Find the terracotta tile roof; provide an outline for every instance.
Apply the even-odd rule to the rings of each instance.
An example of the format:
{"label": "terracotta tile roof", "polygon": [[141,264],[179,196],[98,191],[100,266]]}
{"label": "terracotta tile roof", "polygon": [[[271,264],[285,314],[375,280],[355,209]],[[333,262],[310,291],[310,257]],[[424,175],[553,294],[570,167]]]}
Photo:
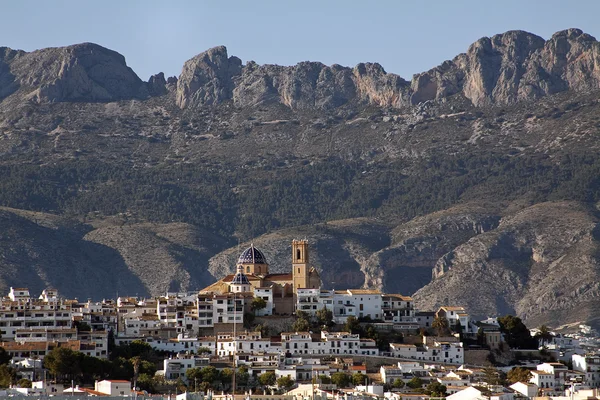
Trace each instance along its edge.
{"label": "terracotta tile roof", "polygon": [[413,301],[412,297],[399,294],[385,294],[384,297],[391,297],[399,299],[405,301]]}
{"label": "terracotta tile roof", "polygon": [[277,274],[269,274],[265,276],[265,280],[277,281],[288,280],[292,280],[294,276],[290,273],[279,273]]}
{"label": "terracotta tile roof", "polygon": [[383,293],[379,290],[365,289],[349,289],[346,291],[353,295],[380,295]]}

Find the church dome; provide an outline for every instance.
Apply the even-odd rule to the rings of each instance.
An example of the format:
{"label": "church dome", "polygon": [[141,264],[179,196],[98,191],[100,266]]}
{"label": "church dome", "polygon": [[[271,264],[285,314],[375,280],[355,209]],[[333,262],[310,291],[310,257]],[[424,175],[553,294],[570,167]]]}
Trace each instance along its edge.
{"label": "church dome", "polygon": [[256,248],[252,245],[244,251],[240,256],[238,260],[238,264],[250,264],[248,263],[257,264],[267,264],[266,259],[262,252]]}
{"label": "church dome", "polygon": [[233,278],[231,285],[250,285],[250,283],[247,277],[244,273],[240,272],[238,272]]}

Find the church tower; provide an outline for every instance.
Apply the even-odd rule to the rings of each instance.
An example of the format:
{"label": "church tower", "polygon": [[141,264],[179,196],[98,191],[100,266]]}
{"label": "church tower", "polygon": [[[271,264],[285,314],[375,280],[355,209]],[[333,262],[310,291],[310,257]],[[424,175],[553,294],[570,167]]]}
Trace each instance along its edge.
{"label": "church tower", "polygon": [[296,292],[298,288],[310,288],[309,275],[310,272],[309,267],[308,240],[292,240],[292,266],[293,284],[294,292]]}

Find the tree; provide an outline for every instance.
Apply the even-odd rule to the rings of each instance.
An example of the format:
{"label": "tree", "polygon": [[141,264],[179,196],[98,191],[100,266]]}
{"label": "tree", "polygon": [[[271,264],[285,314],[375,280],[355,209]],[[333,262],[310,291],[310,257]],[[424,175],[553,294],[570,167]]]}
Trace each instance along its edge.
{"label": "tree", "polygon": [[353,384],[353,385],[357,386],[360,385],[364,385],[366,381],[366,375],[357,372],[352,375],[351,380]]}
{"label": "tree", "polygon": [[80,365],[80,358],[76,352],[68,348],[62,347],[58,347],[48,352],[44,359],[44,365],[55,377],[68,377],[72,379],[81,372]]}
{"label": "tree", "polygon": [[356,317],[352,316],[348,316],[346,322],[344,326],[344,328],[347,332],[354,333],[360,333],[360,323],[358,319]]}
{"label": "tree", "polygon": [[261,386],[271,386],[275,384],[277,379],[275,373],[272,371],[270,371],[259,375],[258,379]]}
{"label": "tree", "polygon": [[333,318],[333,312],[325,307],[323,307],[323,308],[317,311],[315,316],[316,316],[317,321],[320,326],[331,327],[334,325]]}
{"label": "tree", "polygon": [[137,381],[140,371],[140,367],[142,362],[142,358],[139,356],[135,356],[130,359],[130,361],[133,367],[133,388],[137,387]]}
{"label": "tree", "polygon": [[549,329],[546,325],[541,325],[538,329],[538,331],[535,336],[538,340],[543,345],[548,342],[550,342],[553,338],[553,336]]}
{"label": "tree", "polygon": [[337,372],[331,375],[331,382],[337,386],[338,388],[342,388],[346,387],[350,384],[351,380],[351,377],[347,374],[343,372]]}
{"label": "tree", "polygon": [[201,369],[201,374],[202,380],[211,383],[218,381],[220,377],[220,374],[218,370],[213,366],[207,366]]}
{"label": "tree", "polygon": [[402,379],[398,378],[397,378],[393,381],[392,386],[395,388],[400,389],[404,387],[405,385],[405,383]]}
{"label": "tree", "polygon": [[331,382],[331,378],[329,376],[325,375],[319,375],[318,378],[320,382],[320,383],[325,384],[330,384]]}
{"label": "tree", "polygon": [[17,386],[20,388],[30,388],[32,387],[32,383],[29,379],[23,378],[17,382]]}
{"label": "tree", "polygon": [[0,347],[0,365],[5,365],[9,363],[12,358],[8,352],[2,347]]}
{"label": "tree", "polygon": [[410,381],[406,383],[406,387],[407,386],[412,389],[418,389],[422,388],[423,384],[423,382],[421,378],[414,376]]}
{"label": "tree", "polygon": [[295,383],[290,377],[286,376],[282,376],[276,380],[277,386],[285,390],[289,390],[294,384]]}
{"label": "tree", "polygon": [[446,386],[437,381],[433,381],[426,386],[426,391],[433,397],[445,397],[447,388],[446,387]]}
{"label": "tree", "polygon": [[224,368],[220,373],[220,380],[224,387],[230,387],[232,383],[233,377],[233,369],[228,368]]}
{"label": "tree", "polygon": [[485,366],[483,369],[484,378],[482,379],[489,385],[498,385],[502,384],[503,378],[498,369],[496,369],[492,364]]}
{"label": "tree", "polygon": [[531,336],[529,329],[525,325],[520,318],[510,315],[497,318],[500,326],[500,330],[504,335],[506,343],[512,348],[526,349],[537,348],[537,340]]}
{"label": "tree", "polygon": [[310,319],[310,315],[306,312],[301,310],[297,310],[296,313],[295,312],[297,318],[299,318],[304,319],[308,321]]}
{"label": "tree", "polygon": [[86,322],[80,321],[75,321],[74,324],[76,329],[78,333],[81,332],[87,332],[91,331],[91,327]]}
{"label": "tree", "polygon": [[306,319],[302,318],[298,318],[294,323],[291,328],[296,332],[304,332],[309,330],[310,329],[310,325],[308,321]]}
{"label": "tree", "polygon": [[210,348],[206,347],[199,347],[196,352],[200,355],[207,354],[211,354],[212,352],[212,350]]}
{"label": "tree", "polygon": [[438,336],[444,336],[449,334],[450,333],[449,324],[447,319],[443,317],[436,316],[432,322],[432,328],[436,330]]}
{"label": "tree", "polygon": [[0,365],[0,388],[7,388],[12,385],[15,381],[16,379],[16,370],[6,365]]}
{"label": "tree", "polygon": [[144,390],[150,393],[154,392],[155,390],[155,382],[152,376],[148,374],[142,373],[138,376],[137,382],[137,386],[141,389],[139,390]]}
{"label": "tree", "polygon": [[528,382],[531,377],[531,372],[527,369],[520,367],[516,367],[507,372],[507,378],[510,383],[522,382],[524,383]]}
{"label": "tree", "polygon": [[250,379],[250,375],[246,366],[240,366],[236,374],[236,383],[241,386],[248,386],[249,381]]}
{"label": "tree", "polygon": [[267,306],[267,302],[261,297],[254,297],[251,302],[251,310],[255,312],[266,308]]}

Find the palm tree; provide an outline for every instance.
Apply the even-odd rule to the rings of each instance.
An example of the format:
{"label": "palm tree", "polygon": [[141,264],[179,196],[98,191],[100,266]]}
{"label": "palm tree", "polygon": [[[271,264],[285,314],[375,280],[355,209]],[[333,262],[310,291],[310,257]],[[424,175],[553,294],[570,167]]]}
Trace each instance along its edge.
{"label": "palm tree", "polygon": [[137,386],[137,381],[139,374],[140,367],[142,360],[143,359],[139,356],[135,356],[130,359],[131,363],[132,363],[134,372],[133,379],[133,385],[135,391]]}
{"label": "palm tree", "polygon": [[448,333],[449,331],[449,324],[447,319],[443,317],[435,317],[432,323],[432,328],[434,328],[437,332],[437,336],[442,336]]}
{"label": "palm tree", "polygon": [[541,325],[538,329],[538,331],[535,336],[541,343],[543,345],[551,340],[552,340],[553,336],[549,329],[546,325]]}

